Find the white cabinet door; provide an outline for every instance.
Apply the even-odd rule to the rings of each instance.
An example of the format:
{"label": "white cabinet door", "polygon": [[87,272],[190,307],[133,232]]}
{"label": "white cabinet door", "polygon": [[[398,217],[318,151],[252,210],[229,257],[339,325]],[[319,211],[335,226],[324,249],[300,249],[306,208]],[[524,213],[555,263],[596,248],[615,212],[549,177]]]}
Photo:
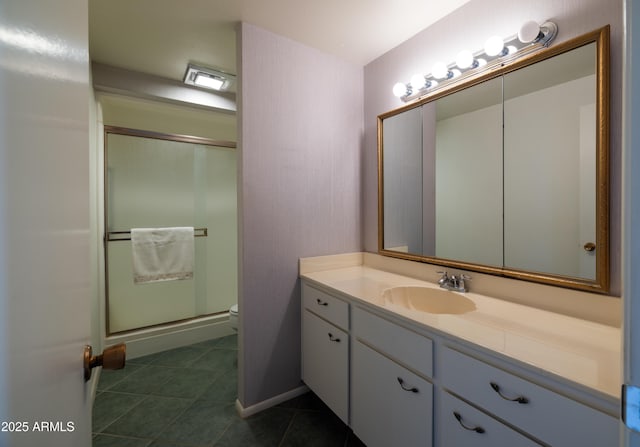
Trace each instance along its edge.
{"label": "white cabinet door", "polygon": [[351,404],[351,426],[356,435],[369,447],[409,446],[414,447],[428,447],[432,446],[433,406],[433,385],[358,341],[354,341],[352,349]]}
{"label": "white cabinet door", "polygon": [[341,418],[348,425],[348,365],[349,343],[348,334],[305,309],[303,313],[302,352],[302,374],[303,380],[311,390]]}

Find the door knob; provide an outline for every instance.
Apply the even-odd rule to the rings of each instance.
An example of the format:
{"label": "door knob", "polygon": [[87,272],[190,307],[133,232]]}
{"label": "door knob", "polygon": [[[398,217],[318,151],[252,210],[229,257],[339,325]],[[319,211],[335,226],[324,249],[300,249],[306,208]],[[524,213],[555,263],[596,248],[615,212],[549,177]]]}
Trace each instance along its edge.
{"label": "door knob", "polygon": [[87,382],[91,377],[91,372],[93,367],[101,366],[105,369],[112,370],[122,369],[125,365],[126,351],[126,345],[123,343],[111,346],[104,349],[102,355],[92,356],[92,348],[90,345],[86,345],[84,349],[84,378]]}

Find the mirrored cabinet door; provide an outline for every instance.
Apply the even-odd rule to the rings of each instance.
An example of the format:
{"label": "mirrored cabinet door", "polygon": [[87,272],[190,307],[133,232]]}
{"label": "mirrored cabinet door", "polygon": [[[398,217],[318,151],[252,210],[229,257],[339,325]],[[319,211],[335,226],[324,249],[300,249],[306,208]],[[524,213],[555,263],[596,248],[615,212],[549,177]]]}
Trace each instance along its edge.
{"label": "mirrored cabinet door", "polygon": [[596,48],[593,43],[505,75],[504,132],[505,194],[504,199],[505,267],[590,279],[595,280],[595,250],[588,250],[596,240]]}
{"label": "mirrored cabinet door", "polygon": [[386,150],[383,161],[384,179],[384,207],[385,249],[408,253],[423,253],[423,205],[424,201],[423,188],[423,124],[422,109],[418,107],[385,120],[383,139]]}
{"label": "mirrored cabinet door", "polygon": [[436,156],[427,162],[435,165],[435,176],[425,176],[425,183],[435,183],[435,225],[436,246],[435,257],[498,266],[503,266],[502,184],[502,78],[496,78],[441,98],[432,103],[424,104],[423,109],[435,108],[435,134],[424,133],[427,148],[435,145],[435,151],[425,151]]}

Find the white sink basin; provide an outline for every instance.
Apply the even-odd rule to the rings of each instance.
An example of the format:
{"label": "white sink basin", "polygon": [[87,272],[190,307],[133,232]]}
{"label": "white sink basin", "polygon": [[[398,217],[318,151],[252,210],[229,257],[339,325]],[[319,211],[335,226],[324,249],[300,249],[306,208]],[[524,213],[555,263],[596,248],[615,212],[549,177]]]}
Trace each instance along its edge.
{"label": "white sink basin", "polygon": [[400,287],[394,287],[384,290],[382,296],[385,305],[393,305],[412,310],[434,314],[462,314],[472,311],[476,309],[475,303],[469,299],[460,294],[444,290],[427,287],[413,286],[402,286]]}

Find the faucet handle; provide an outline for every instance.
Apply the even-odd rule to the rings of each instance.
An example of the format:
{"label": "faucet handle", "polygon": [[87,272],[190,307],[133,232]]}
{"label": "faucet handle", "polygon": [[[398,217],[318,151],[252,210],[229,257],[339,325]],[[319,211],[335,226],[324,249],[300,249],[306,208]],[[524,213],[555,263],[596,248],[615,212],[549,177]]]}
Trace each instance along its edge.
{"label": "faucet handle", "polygon": [[442,275],[438,282],[441,286],[449,281],[449,277],[447,271],[437,271],[436,273],[440,274]]}
{"label": "faucet handle", "polygon": [[468,290],[468,286],[466,285],[466,281],[471,281],[472,277],[468,275],[463,273],[461,273],[455,277],[456,286],[460,291],[467,292]]}

